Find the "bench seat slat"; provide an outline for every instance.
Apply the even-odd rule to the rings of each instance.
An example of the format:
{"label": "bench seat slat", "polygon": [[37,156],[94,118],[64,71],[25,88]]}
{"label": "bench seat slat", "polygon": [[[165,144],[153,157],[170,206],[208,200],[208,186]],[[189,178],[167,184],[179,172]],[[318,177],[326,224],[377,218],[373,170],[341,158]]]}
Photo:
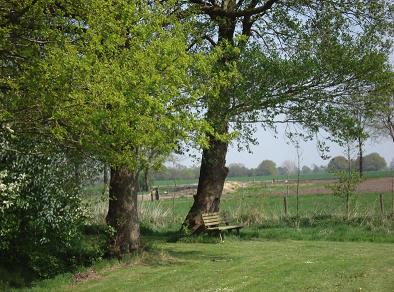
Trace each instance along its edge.
{"label": "bench seat slat", "polygon": [[202,218],[205,226],[207,230],[213,231],[214,230],[218,231],[231,230],[235,229],[238,230],[244,226],[242,225],[225,225],[227,224],[225,220],[219,215],[220,214],[216,212],[214,213],[206,213],[202,214]]}
{"label": "bench seat slat", "polygon": [[207,224],[218,223],[218,224],[223,222],[220,220],[204,220],[204,223]]}
{"label": "bench seat slat", "polygon": [[203,217],[204,220],[220,220],[221,218],[217,216],[213,216],[209,217]]}

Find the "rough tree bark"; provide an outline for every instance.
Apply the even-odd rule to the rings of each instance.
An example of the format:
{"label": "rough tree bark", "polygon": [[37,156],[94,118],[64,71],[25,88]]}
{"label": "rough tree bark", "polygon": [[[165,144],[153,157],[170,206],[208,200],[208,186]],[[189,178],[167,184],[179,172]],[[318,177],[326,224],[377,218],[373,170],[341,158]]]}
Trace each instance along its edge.
{"label": "rough tree bark", "polygon": [[107,224],[111,226],[115,229],[115,234],[111,243],[111,252],[115,255],[120,255],[138,250],[140,243],[140,231],[137,206],[138,180],[138,174],[125,167],[120,167],[118,168],[111,168],[111,173],[109,193],[109,208],[106,220]]}
{"label": "rough tree bark", "polygon": [[211,140],[211,147],[203,151],[201,168],[200,169],[200,175],[197,193],[194,197],[194,202],[186,218],[186,223],[189,229],[193,233],[197,233],[201,231],[202,221],[201,213],[214,212],[219,211],[220,198],[223,190],[224,182],[228,173],[228,168],[225,166],[228,143],[215,140]]}
{"label": "rough tree bark", "polygon": [[[202,219],[201,214],[207,212],[215,212],[219,211],[220,201],[226,177],[228,173],[228,169],[225,165],[228,146],[228,142],[221,141],[211,136],[209,139],[209,148],[203,150],[197,194],[194,197],[194,202],[185,220],[184,224],[192,234],[197,234],[203,230]],[[228,133],[229,123],[226,114],[231,107],[230,101],[231,91],[227,88],[222,88],[218,102],[208,103],[208,110],[206,119],[217,133],[222,135]],[[217,46],[226,45],[234,45],[234,35],[236,24],[236,17],[232,15],[226,16],[211,14],[211,20],[217,24],[218,30],[218,37]],[[225,68],[227,62],[236,61],[239,56],[229,55],[225,56],[218,61],[218,68]],[[225,0],[223,6],[223,11],[233,11],[236,6],[236,0]]]}
{"label": "rough tree bark", "polygon": [[390,135],[394,143],[394,121],[392,119],[392,115],[388,115],[386,123],[385,123]]}
{"label": "rough tree bark", "polygon": [[149,191],[149,168],[145,168],[144,173],[144,185],[142,190],[145,191]]}

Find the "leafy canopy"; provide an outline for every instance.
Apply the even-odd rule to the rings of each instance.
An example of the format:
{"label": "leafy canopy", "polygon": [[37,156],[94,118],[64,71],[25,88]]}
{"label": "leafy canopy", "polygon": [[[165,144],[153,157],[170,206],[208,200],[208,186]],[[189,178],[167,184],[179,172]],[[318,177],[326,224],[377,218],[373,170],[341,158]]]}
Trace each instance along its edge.
{"label": "leafy canopy", "polygon": [[217,123],[230,123],[230,138],[238,133],[245,141],[253,142],[254,123],[260,123],[265,127],[275,128],[276,123],[297,123],[312,133],[324,128],[338,137],[354,127],[355,121],[346,114],[353,95],[362,95],[365,107],[373,105],[370,94],[388,83],[388,73],[387,56],[391,47],[390,39],[393,33],[392,2],[380,0],[332,1],[303,0],[281,1],[277,0],[257,1],[229,0],[215,1],[191,0],[186,2],[190,3],[201,16],[195,49],[207,51],[220,46],[225,53],[225,57],[219,60],[217,76],[229,76],[225,82],[216,82],[215,88],[220,94],[206,96],[204,103],[207,108],[213,109],[216,115],[212,115],[208,109],[206,117],[219,133],[227,130]]}
{"label": "leafy canopy", "polygon": [[[204,58],[201,54],[187,54],[188,24],[179,22],[171,12],[172,2],[162,4],[143,1],[124,1],[73,1],[65,3],[50,1],[31,1],[13,2],[9,4],[10,16],[4,12],[1,49],[6,48],[16,56],[8,63],[4,60],[9,56],[2,55],[2,63],[8,64],[3,68],[0,123],[5,127],[9,127],[19,135],[32,136],[36,138],[49,137],[51,142],[65,145],[75,150],[89,153],[102,160],[114,165],[126,165],[132,167],[146,163],[151,152],[167,153],[178,147],[178,141],[187,138],[190,131],[201,126],[190,109],[196,98],[205,87],[194,84],[194,76],[209,69],[210,57]],[[13,23],[14,9],[19,18]]]}

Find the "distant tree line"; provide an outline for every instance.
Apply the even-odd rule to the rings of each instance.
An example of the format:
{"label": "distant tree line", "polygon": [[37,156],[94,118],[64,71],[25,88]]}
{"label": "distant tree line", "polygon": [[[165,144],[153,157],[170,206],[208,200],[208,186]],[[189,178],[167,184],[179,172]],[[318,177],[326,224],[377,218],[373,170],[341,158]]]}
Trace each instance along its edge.
{"label": "distant tree line", "polygon": [[[271,160],[264,160],[255,168],[248,168],[244,165],[240,163],[229,164],[229,177],[233,177],[246,176],[250,177],[257,176],[280,176],[296,174],[297,170],[296,164],[292,161],[287,160],[283,162],[281,166],[277,166],[275,162]],[[315,164],[311,167],[304,165],[300,170],[301,174],[320,173],[327,171],[325,166],[319,166]]]}
{"label": "distant tree line", "polygon": [[[291,161],[285,161],[281,166],[277,166],[276,163],[270,160],[263,160],[258,166],[257,168],[249,168],[241,163],[233,163],[228,165],[229,171],[228,177],[244,177],[263,176],[288,175],[295,174],[297,170],[295,163]],[[198,179],[200,172],[199,167],[192,167],[179,166],[175,167],[165,167],[152,174],[154,180],[165,180],[188,179]],[[314,165],[311,167],[304,165],[300,170],[302,174],[319,173],[326,172],[327,167],[323,166]]]}
{"label": "distant tree line", "polygon": [[199,177],[199,173],[200,171],[199,167],[189,167],[183,166],[171,167],[167,167],[163,166],[160,170],[153,173],[153,179],[156,180],[164,180],[185,179],[196,179]]}
{"label": "distant tree line", "polygon": [[[228,165],[229,171],[228,177],[242,177],[265,176],[280,176],[293,175],[297,173],[297,167],[294,161],[286,160],[279,167],[273,160],[264,160],[255,168],[249,168],[241,163],[233,163]],[[189,179],[199,179],[200,170],[199,167],[188,167],[179,165],[176,167],[164,167],[158,171],[154,172],[152,176],[153,180],[166,180]],[[300,169],[300,173],[304,175],[316,173],[324,173],[328,171],[334,171],[347,170],[349,166],[348,159],[343,156],[336,156],[330,160],[327,166],[314,164],[311,166],[303,165]],[[363,157],[363,166],[365,171],[372,171],[383,170],[387,168],[387,163],[384,158],[377,153],[372,153]],[[359,165],[359,158],[351,160],[351,168],[354,170],[358,170]],[[390,168],[394,170],[394,159],[390,164]]]}
{"label": "distant tree line", "polygon": [[[327,167],[329,171],[333,171],[348,170],[350,165],[351,169],[359,171],[360,158],[350,160],[350,164],[348,159],[343,156],[336,156],[330,160]],[[372,153],[362,158],[363,171],[375,171],[382,170],[387,168],[387,163],[384,158],[377,153]]]}

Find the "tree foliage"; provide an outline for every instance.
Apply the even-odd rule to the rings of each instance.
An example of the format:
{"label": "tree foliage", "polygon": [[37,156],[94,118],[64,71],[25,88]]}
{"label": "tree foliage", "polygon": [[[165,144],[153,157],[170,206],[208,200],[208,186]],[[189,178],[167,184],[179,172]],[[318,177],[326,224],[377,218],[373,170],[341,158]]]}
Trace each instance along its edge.
{"label": "tree foliage", "polygon": [[[380,100],[378,104],[378,109],[375,114],[370,121],[368,126],[373,130],[375,135],[379,136],[388,137],[394,142],[394,85],[392,85],[388,90],[381,93]],[[391,79],[392,84],[394,83],[394,73],[392,72]]]}
{"label": "tree foliage", "polygon": [[240,177],[251,176],[253,172],[253,170],[247,168],[244,164],[240,163],[233,163],[228,166],[229,170],[229,177]]}
{"label": "tree foliage", "polygon": [[225,95],[214,97],[209,96],[204,100],[207,107],[216,106],[215,111],[226,110],[220,113],[224,121],[231,122],[231,129],[250,142],[252,132],[250,122],[260,122],[267,127],[272,126],[279,121],[299,122],[307,129],[315,131],[324,127],[333,131],[339,135],[342,128],[349,128],[355,120],[345,114],[347,105],[353,94],[360,93],[364,96],[375,88],[378,83],[387,81],[386,55],[390,45],[387,41],[392,31],[392,18],[390,14],[390,4],[385,1],[376,1],[372,2],[364,0],[352,1],[242,1],[224,0],[219,2],[191,1],[199,13],[206,16],[201,18],[203,30],[199,31],[204,43],[203,48],[222,47],[226,55],[223,65],[217,65],[218,70],[229,72],[235,68],[237,74],[231,74],[232,78],[230,83],[217,83],[218,90]]}
{"label": "tree foliage", "polygon": [[298,123],[302,128],[303,136],[308,137],[323,129],[328,130],[334,139],[346,132],[356,136],[358,131],[354,118],[346,114],[348,104],[352,102],[351,97],[361,93],[365,106],[372,104],[370,94],[387,83],[388,73],[387,56],[391,45],[389,39],[393,33],[392,3],[382,0],[333,1],[301,0],[284,1],[274,0],[259,1],[227,0],[213,1],[197,0],[181,1],[185,10],[193,9],[199,16],[198,27],[191,48],[195,51],[207,51],[220,50],[224,54],[216,61],[211,92],[201,99],[205,119],[213,130],[207,133],[208,145],[203,151],[198,191],[185,223],[194,231],[201,230],[201,212],[218,212],[224,182],[228,172],[225,161],[229,141],[237,137],[240,141],[255,142],[253,135],[256,123],[260,123],[266,128],[275,128],[277,123]]}
{"label": "tree foliage", "polygon": [[358,186],[362,180],[357,172],[351,171],[337,171],[336,173],[337,181],[333,184],[326,186],[331,189],[334,195],[345,198],[346,215],[348,219],[350,215],[350,198],[355,192]]}
{"label": "tree foliage", "polygon": [[271,175],[277,175],[278,172],[276,166],[275,162],[274,162],[270,160],[263,160],[258,166],[256,169],[256,175],[268,176]]}
{"label": "tree foliage", "polygon": [[312,173],[312,169],[308,166],[304,165],[302,168],[302,174],[308,174]]}
{"label": "tree foliage", "polygon": [[341,171],[346,170],[349,168],[349,164],[348,159],[343,156],[336,156],[329,161],[328,165],[328,169],[331,171]]}
{"label": "tree foliage", "polygon": [[71,1],[63,4],[51,1],[26,1],[8,1],[2,11],[2,35],[0,47],[2,67],[1,82],[1,124],[10,126],[18,134],[25,135],[36,134],[35,138],[51,136],[53,140],[69,147],[91,153],[96,157],[114,164],[135,166],[149,161],[152,152],[167,153],[178,147],[178,140],[186,137],[189,132],[198,128],[189,109],[199,93],[194,78],[198,72],[209,71],[210,57],[204,58],[200,55],[187,53],[188,24],[179,22],[170,9],[174,3],[151,5],[142,1]]}
{"label": "tree foliage", "polygon": [[[108,221],[118,232],[128,233],[126,223],[130,220],[138,227],[136,200],[139,173],[153,162],[160,165],[161,159],[152,159],[152,156],[164,157],[179,146],[180,140],[188,138],[192,131],[194,140],[199,141],[198,130],[202,125],[194,118],[196,112],[191,110],[196,99],[205,89],[206,83],[196,81],[197,76],[202,79],[216,55],[188,54],[189,23],[180,23],[176,14],[172,13],[173,2],[153,3],[142,1],[65,1],[8,1],[1,10],[1,36],[0,47],[1,69],[0,132],[12,131],[14,136],[32,141],[28,146],[33,144],[38,151],[48,151],[48,146],[88,155],[113,167],[112,175],[120,180],[111,179],[110,213],[120,217]],[[123,210],[112,210],[111,205],[115,208],[129,206],[131,192],[135,204],[127,210],[135,211],[133,217]],[[119,177],[119,169],[125,177]]]}
{"label": "tree foliage", "polygon": [[[363,157],[363,166],[364,170],[369,171],[376,171],[385,169],[387,166],[387,164],[384,158],[377,153],[372,153]],[[359,164],[359,157],[355,162],[355,167],[357,170],[357,168]]]}

